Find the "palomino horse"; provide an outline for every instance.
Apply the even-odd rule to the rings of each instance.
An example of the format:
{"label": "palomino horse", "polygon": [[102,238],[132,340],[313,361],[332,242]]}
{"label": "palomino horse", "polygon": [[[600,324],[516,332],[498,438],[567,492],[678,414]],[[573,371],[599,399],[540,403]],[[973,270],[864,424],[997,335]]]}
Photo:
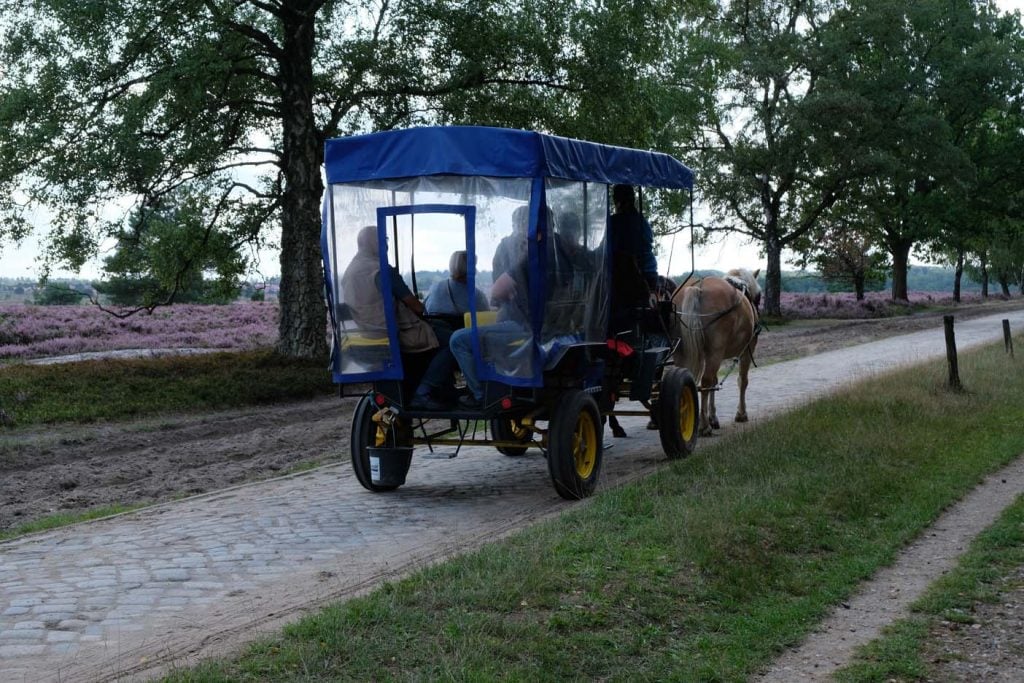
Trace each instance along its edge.
{"label": "palomino horse", "polygon": [[681,339],[674,358],[675,364],[690,370],[698,384],[701,396],[699,433],[705,437],[720,426],[716,415],[714,394],[718,387],[718,373],[724,359],[739,358],[739,402],[735,419],[738,423],[747,421],[745,395],[748,384],[748,374],[760,328],[757,310],[760,303],[761,293],[756,280],[759,270],[752,273],[745,269],[730,270],[725,277],[708,277],[686,283],[675,292],[672,299],[677,312],[673,337]]}

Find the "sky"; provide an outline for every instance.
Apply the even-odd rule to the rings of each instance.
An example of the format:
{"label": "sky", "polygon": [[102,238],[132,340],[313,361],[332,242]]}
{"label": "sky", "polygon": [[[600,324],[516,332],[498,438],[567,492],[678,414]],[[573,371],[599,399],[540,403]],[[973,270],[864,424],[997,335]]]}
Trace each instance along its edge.
{"label": "sky", "polygon": [[[731,268],[744,267],[753,270],[764,267],[764,260],[757,245],[741,237],[729,235],[710,244],[697,247],[693,259],[696,269],[710,269],[727,270]],[[39,236],[38,231],[19,246],[6,243],[0,244],[0,277],[38,279],[41,269]],[[658,240],[659,271],[672,275],[688,272],[690,268],[689,235],[688,231],[672,237],[665,237]],[[94,259],[86,264],[80,272],[57,271],[51,272],[51,277],[77,277],[87,279],[99,278],[102,263],[101,259]],[[276,252],[268,251],[260,254],[260,275],[265,276],[279,275],[279,256]],[[1019,10],[1024,14],[1024,0],[997,0],[996,5],[1003,11]],[[785,251],[783,257],[783,269],[787,267]],[[42,225],[46,221],[36,221]]]}

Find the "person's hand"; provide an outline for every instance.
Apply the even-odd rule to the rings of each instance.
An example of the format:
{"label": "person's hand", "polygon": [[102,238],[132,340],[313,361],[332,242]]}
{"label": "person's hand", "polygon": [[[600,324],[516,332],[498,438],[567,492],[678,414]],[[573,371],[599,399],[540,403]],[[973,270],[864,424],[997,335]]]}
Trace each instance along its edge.
{"label": "person's hand", "polygon": [[517,287],[513,278],[506,272],[501,275],[494,283],[492,287],[491,294],[492,300],[497,301],[511,300],[515,296]]}

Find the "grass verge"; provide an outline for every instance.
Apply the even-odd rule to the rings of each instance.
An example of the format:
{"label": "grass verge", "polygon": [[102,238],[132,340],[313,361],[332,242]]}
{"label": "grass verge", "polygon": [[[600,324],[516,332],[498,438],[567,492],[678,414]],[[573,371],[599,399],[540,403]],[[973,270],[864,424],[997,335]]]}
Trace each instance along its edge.
{"label": "grass verge", "polygon": [[5,416],[0,425],[24,426],[62,422],[86,422],[151,416],[180,411],[197,411],[273,403],[278,401],[304,399],[327,394],[335,390],[324,360],[295,360],[266,351],[255,351],[127,360],[102,360],[56,365],[13,365],[0,368],[0,408]]}
{"label": "grass verge", "polygon": [[106,517],[130,511],[144,507],[143,505],[112,505],[92,509],[76,514],[56,514],[27,523],[6,531],[0,531],[0,541],[10,540],[23,535],[52,529],[90,520]]}
{"label": "grass verge", "polygon": [[926,655],[932,630],[942,621],[970,624],[972,608],[977,604],[998,602],[1008,576],[1024,564],[1024,497],[1020,497],[1003,514],[997,522],[977,538],[960,561],[956,569],[940,578],[912,607],[912,615],[886,628],[882,636],[859,650],[853,663],[836,673],[837,680],[847,683],[864,683],[876,681],[936,679],[928,662],[934,659],[934,653]]}
{"label": "grass verge", "polygon": [[387,584],[369,596],[334,605],[251,647],[236,660],[210,662],[172,674],[171,681],[362,680],[626,680],[743,681],[813,627],[831,606],[839,602],[989,472],[1024,452],[1020,400],[1024,374],[999,346],[960,355],[960,371],[966,392],[946,391],[944,365],[936,363],[876,379],[723,440],[702,442],[697,454],[642,481],[606,492],[558,517],[468,555]]}

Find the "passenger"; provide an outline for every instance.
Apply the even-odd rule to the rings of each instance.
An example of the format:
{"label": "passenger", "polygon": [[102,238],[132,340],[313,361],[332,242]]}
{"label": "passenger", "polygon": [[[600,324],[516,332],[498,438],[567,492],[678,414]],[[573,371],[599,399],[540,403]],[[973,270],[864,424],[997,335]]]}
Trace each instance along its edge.
{"label": "passenger", "polygon": [[[388,276],[390,280],[400,348],[403,353],[403,361],[408,361],[407,374],[418,385],[409,407],[415,409],[443,409],[450,405],[454,359],[447,345],[448,335],[444,333],[440,339],[434,328],[421,317],[424,312],[423,305],[410,290],[396,269],[388,264]],[[380,261],[376,226],[368,225],[361,229],[357,236],[357,251],[342,277],[341,284],[353,319],[361,329],[371,332],[386,333],[386,322],[380,273]]]}
{"label": "passenger", "polygon": [[[459,250],[451,255],[449,265],[449,277],[434,284],[427,296],[424,304],[427,315],[451,316],[454,330],[462,327],[461,320],[463,315],[470,310],[470,293],[468,287],[468,259],[466,250]],[[489,311],[487,298],[479,289],[474,289],[474,298],[477,311]]]}
{"label": "passenger", "polygon": [[[498,307],[497,322],[493,325],[477,328],[482,347],[493,347],[497,345],[513,346],[517,342],[531,339],[531,322],[529,310],[528,261],[527,241],[529,218],[528,207],[518,207],[513,214],[513,233],[500,242],[493,259],[492,272],[495,279],[491,291],[491,302]],[[473,357],[471,327],[453,332],[450,342],[451,350],[464,375],[470,393],[459,398],[460,405],[465,408],[474,409],[481,407],[483,402],[483,389]],[[532,345],[524,345],[523,351],[532,352]]]}

